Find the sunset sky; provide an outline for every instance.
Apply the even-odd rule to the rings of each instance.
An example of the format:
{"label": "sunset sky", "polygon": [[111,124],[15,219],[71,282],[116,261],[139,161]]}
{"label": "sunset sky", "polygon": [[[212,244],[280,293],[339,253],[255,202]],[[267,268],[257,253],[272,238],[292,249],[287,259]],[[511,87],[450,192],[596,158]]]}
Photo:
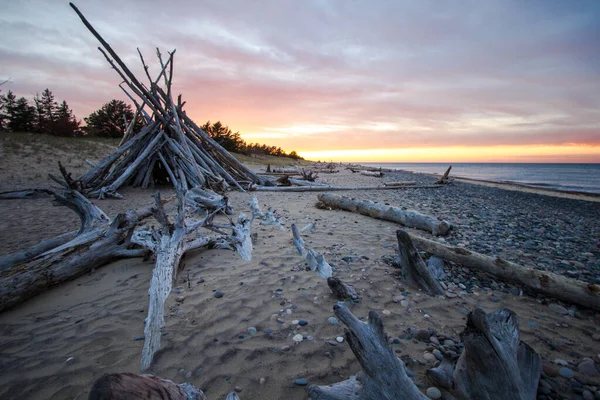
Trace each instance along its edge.
{"label": "sunset sky", "polygon": [[[508,0],[415,1],[353,0],[309,1],[263,0],[173,0],[169,2],[151,0],[85,1],[74,3],[139,77],[144,77],[135,47],[139,47],[155,74],[159,72],[153,55],[157,45],[164,53],[176,48],[174,91],[183,95],[188,113],[197,123],[221,120],[249,142],[265,143],[296,151],[309,159],[355,161],[432,162],[600,162],[600,1]],[[113,98],[127,99],[118,87],[120,80],[97,49],[98,44],[65,1],[20,0],[3,2],[0,17],[0,80],[11,79],[1,88],[29,98],[49,87],[58,100],[66,100],[81,119]]]}

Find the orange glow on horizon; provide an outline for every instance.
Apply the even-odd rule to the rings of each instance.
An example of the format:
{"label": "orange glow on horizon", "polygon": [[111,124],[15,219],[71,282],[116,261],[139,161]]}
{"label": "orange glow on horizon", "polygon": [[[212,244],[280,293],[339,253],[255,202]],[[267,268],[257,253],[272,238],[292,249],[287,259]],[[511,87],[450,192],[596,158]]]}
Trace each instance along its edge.
{"label": "orange glow on horizon", "polygon": [[510,162],[587,163],[600,163],[600,146],[575,144],[573,145],[517,145],[483,146],[421,147],[409,148],[383,149],[337,150],[309,151],[297,151],[301,156],[309,160],[348,162],[395,162],[399,163],[410,162]]}

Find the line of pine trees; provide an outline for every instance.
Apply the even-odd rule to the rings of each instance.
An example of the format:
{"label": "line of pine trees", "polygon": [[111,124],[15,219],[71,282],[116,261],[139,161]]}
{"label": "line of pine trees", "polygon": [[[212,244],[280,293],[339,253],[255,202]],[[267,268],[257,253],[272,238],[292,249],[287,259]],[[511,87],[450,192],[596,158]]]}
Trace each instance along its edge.
{"label": "line of pine trees", "polygon": [[203,130],[228,151],[240,153],[248,155],[259,154],[288,157],[295,159],[304,159],[298,155],[296,151],[292,151],[288,154],[280,147],[256,143],[248,143],[242,139],[239,132],[232,132],[230,128],[224,125],[219,121],[212,124],[208,121],[200,127]]}
{"label": "line of pine trees", "polygon": [[[67,102],[63,100],[60,104],[56,102],[53,94],[49,89],[45,89],[41,95],[36,94],[32,106],[24,96],[17,99],[12,90],[0,96],[0,131],[27,132],[35,132],[67,137],[74,137],[86,135],[113,138],[121,138],[125,133],[130,121],[134,118],[134,113],[130,105],[120,100],[114,99],[107,103],[84,119],[85,127],[74,115]],[[289,157],[295,159],[303,159],[294,150],[288,154],[280,147],[256,143],[248,143],[241,138],[239,132],[232,132],[230,128],[219,121],[212,124],[208,121],[200,127],[228,151],[251,155],[260,154]],[[135,121],[134,131],[141,129],[143,122],[139,116]]]}
{"label": "line of pine trees", "polygon": [[0,96],[0,130],[3,131],[48,133],[52,135],[73,137],[81,133],[80,127],[81,123],[76,118],[65,100],[63,100],[60,104],[56,102],[53,94],[49,89],[45,89],[41,95],[36,94],[31,105],[25,97],[16,98],[12,90]]}

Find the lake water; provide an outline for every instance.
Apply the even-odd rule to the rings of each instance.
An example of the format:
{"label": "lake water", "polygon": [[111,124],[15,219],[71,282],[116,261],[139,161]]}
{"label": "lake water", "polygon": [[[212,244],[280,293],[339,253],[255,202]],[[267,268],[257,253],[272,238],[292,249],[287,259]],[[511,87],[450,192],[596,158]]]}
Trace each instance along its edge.
{"label": "lake water", "polygon": [[[520,184],[533,187],[569,191],[600,194],[600,164],[551,164],[519,163],[454,163],[452,168],[450,176],[489,181]],[[450,164],[436,163],[366,163],[363,165],[386,168],[397,169],[442,175]]]}

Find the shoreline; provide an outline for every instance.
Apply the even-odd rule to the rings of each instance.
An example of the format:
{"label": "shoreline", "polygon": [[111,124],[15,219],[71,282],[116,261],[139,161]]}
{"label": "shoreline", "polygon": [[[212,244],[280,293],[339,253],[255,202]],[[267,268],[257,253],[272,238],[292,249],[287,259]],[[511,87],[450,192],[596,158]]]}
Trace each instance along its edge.
{"label": "shoreline", "polygon": [[[494,187],[503,189],[550,196],[564,198],[596,202],[600,202],[600,194],[576,191],[567,191],[550,188],[540,188],[518,183],[486,180],[453,176],[451,172],[449,178],[450,182],[453,180],[461,182],[470,183],[483,186]],[[421,174],[427,176],[439,178],[443,174],[420,172],[403,169],[390,169],[382,168],[382,171],[386,172],[399,172],[415,174]]]}
{"label": "shoreline", "polygon": [[[495,187],[502,187],[508,190],[521,190],[533,193],[543,194],[553,196],[591,201],[600,202],[600,193],[589,192],[574,190],[565,190],[549,187],[541,187],[518,182],[506,181],[498,181],[465,177],[455,175],[451,170],[450,179]],[[384,172],[389,172],[398,171],[416,174],[422,174],[435,177],[440,177],[443,173],[414,171],[406,168],[387,168],[383,166],[375,167],[375,164],[355,164],[349,163],[349,165],[359,165],[365,168],[378,168]],[[481,163],[493,165],[494,163]],[[501,164],[512,164],[510,163],[498,163]],[[521,163],[511,163],[519,165]],[[440,163],[440,165],[447,165]]]}

